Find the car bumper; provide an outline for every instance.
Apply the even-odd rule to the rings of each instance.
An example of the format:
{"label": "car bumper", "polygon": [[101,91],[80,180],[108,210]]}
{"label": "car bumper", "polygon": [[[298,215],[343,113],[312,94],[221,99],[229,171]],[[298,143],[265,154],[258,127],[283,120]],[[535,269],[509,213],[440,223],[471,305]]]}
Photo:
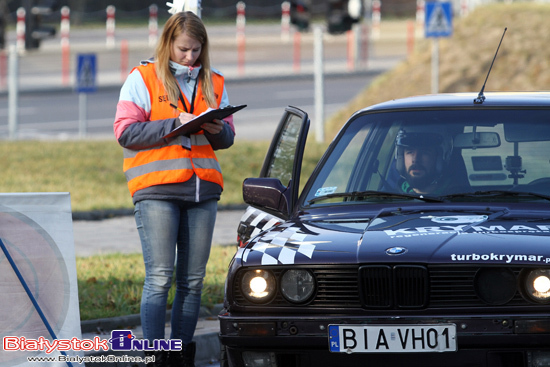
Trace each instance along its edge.
{"label": "car bumper", "polygon": [[[343,317],[312,316],[242,317],[223,312],[220,317],[220,341],[223,346],[228,365],[233,367],[322,366],[361,366],[372,365],[421,367],[442,366],[517,367],[550,367],[550,318],[541,314],[535,317],[513,316],[504,318],[484,315],[461,317],[419,317],[387,318]],[[410,353],[406,352],[394,353],[336,353],[329,351],[329,340],[328,329],[329,325],[382,325],[399,324],[404,325],[441,324],[448,323],[456,325],[457,350],[452,352]]]}

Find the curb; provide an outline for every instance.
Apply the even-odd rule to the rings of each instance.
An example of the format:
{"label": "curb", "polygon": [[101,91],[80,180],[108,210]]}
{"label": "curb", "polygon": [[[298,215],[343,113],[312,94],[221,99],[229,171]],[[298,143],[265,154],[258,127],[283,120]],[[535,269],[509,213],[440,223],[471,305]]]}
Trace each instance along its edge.
{"label": "curb", "polygon": [[[85,320],[81,322],[81,330],[82,334],[89,333],[99,333],[124,328],[133,328],[141,325],[141,321],[140,314],[131,314],[133,315],[128,315],[110,318],[106,318],[90,320]],[[201,306],[199,318],[217,317],[218,313],[222,310],[223,306],[222,304],[218,304],[211,308]],[[171,318],[171,310],[167,310],[165,321],[168,322]]]}

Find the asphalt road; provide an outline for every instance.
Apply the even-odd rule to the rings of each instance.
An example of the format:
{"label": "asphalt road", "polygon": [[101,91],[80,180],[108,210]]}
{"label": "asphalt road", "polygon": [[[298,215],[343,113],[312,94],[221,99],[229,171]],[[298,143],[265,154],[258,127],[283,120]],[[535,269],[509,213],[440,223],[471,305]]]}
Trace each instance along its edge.
{"label": "asphalt road", "polygon": [[[17,139],[70,139],[79,137],[79,113],[82,109],[78,93],[74,92],[77,56],[82,53],[94,53],[97,57],[97,76],[98,92],[86,94],[86,136],[90,138],[113,138],[112,126],[121,83],[132,67],[151,55],[153,48],[147,43],[148,35],[146,27],[116,29],[116,47],[111,49],[106,47],[104,30],[98,29],[85,30],[81,29],[71,30],[69,75],[63,74],[63,61],[59,38],[44,40],[40,49],[27,52],[19,56],[18,63],[19,86]],[[230,100],[233,104],[248,104],[247,108],[236,115],[237,140],[270,139],[286,105],[293,105],[306,111],[315,125],[313,67],[313,38],[312,31],[301,36],[298,50],[293,40],[282,41],[279,25],[247,25],[244,61],[240,64],[234,25],[209,26],[212,64],[225,74]],[[406,34],[404,22],[387,22],[387,28],[382,28],[382,37],[368,47],[368,58],[362,58],[357,69],[350,70],[347,54],[349,44],[346,35],[325,36],[323,57],[325,74],[324,113],[326,118],[346,104],[373,80],[377,74],[389,69],[405,57]],[[8,139],[8,98],[6,78],[0,66],[0,139]],[[15,35],[11,32],[8,36],[9,43],[13,44]],[[123,58],[123,42],[126,42],[128,51]]]}
{"label": "asphalt road", "polygon": [[[291,105],[302,109],[310,114],[310,118],[314,121],[314,87],[313,80],[308,79],[280,80],[267,80],[262,82],[250,81],[228,82],[227,88],[231,104],[248,104],[247,108],[239,112],[234,116],[237,132],[237,140],[270,140],[285,107]],[[19,98],[19,118],[18,137],[23,138],[69,138],[79,135],[79,97],[77,93],[61,92],[22,94]],[[113,124],[119,92],[116,88],[108,88],[87,95],[87,136],[91,138],[113,138]],[[325,78],[325,118],[344,106],[371,81],[372,76],[347,76]],[[0,120],[7,121],[8,116],[8,97],[3,95],[0,99]],[[7,124],[0,124],[0,136],[5,136],[9,133]]]}

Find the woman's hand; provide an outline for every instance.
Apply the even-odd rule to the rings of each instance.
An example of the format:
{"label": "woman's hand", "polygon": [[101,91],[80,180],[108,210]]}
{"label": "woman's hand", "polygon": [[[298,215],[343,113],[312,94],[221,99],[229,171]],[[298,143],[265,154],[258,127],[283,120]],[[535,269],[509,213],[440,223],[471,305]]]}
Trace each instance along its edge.
{"label": "woman's hand", "polygon": [[216,119],[209,123],[205,123],[201,125],[201,128],[211,134],[216,134],[220,133],[223,129],[224,122],[222,120]]}
{"label": "woman's hand", "polygon": [[179,116],[179,120],[182,126],[183,125],[185,124],[196,117],[195,115],[189,113],[181,112]]}

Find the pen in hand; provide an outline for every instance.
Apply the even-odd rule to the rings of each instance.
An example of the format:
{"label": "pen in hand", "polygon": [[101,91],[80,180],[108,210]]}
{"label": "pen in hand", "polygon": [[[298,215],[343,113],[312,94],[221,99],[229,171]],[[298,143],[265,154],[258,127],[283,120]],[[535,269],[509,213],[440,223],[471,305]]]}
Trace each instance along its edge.
{"label": "pen in hand", "polygon": [[185,111],[172,103],[170,103],[170,106],[178,110],[179,112],[184,113]]}
{"label": "pen in hand", "polygon": [[172,103],[170,103],[170,106],[176,109],[180,112],[179,119],[180,124],[183,125],[187,123],[191,120],[195,118],[196,116],[185,111]]}

